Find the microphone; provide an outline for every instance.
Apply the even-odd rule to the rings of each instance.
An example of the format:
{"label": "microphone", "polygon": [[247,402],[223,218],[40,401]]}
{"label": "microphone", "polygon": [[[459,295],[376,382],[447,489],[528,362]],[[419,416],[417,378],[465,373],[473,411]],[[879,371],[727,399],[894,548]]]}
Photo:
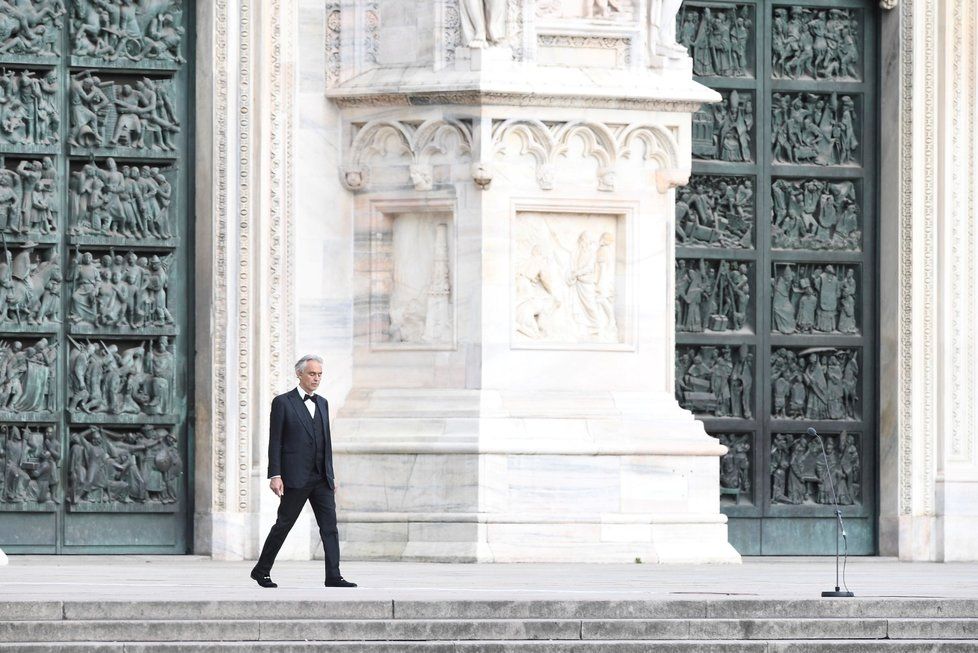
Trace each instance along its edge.
{"label": "microphone", "polygon": [[[854,593],[848,590],[845,580],[845,565],[847,561],[848,551],[847,536],[841,510],[839,506],[833,480],[833,474],[828,461],[826,448],[821,437],[812,426],[807,429],[808,435],[818,440],[823,454],[823,459],[827,473],[835,511],[837,532],[836,543],[836,582],[834,591],[825,591],[821,592],[821,597],[832,597],[845,598],[854,597]],[[840,533],[845,546],[842,579],[842,586],[846,587],[845,591],[840,590],[839,575],[839,537]]]}

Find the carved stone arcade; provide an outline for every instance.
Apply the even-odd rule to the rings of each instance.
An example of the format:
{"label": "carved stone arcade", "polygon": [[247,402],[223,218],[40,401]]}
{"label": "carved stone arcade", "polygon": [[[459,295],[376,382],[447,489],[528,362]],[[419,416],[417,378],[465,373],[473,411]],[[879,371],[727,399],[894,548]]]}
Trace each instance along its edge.
{"label": "carved stone arcade", "polygon": [[[693,172],[689,184],[676,191],[676,399],[703,419],[709,431],[730,449],[721,460],[721,503],[730,519],[731,540],[741,553],[833,553],[834,525],[824,507],[829,474],[847,491],[847,519],[856,524],[849,551],[874,552],[874,493],[863,477],[875,451],[872,371],[876,332],[871,266],[875,225],[872,105],[874,90],[866,71],[872,70],[877,11],[870,5],[810,3],[702,2],[687,0],[676,21],[679,40],[689,48],[695,75],[725,98],[719,105],[704,105],[693,117]],[[810,425],[826,433],[830,469],[818,462],[804,431]],[[803,518],[819,535],[802,539],[794,531]],[[842,427],[853,433],[839,440]]]}
{"label": "carved stone arcade", "polygon": [[[188,81],[185,3],[181,0],[44,0],[0,3],[0,461],[4,469],[0,492],[1,534],[22,529],[35,551],[60,552],[71,546],[140,546],[144,552],[185,551],[185,498],[187,344],[180,330],[187,317],[187,111]],[[146,521],[105,520],[111,513],[168,513]],[[44,520],[21,521],[31,512],[46,513]]]}

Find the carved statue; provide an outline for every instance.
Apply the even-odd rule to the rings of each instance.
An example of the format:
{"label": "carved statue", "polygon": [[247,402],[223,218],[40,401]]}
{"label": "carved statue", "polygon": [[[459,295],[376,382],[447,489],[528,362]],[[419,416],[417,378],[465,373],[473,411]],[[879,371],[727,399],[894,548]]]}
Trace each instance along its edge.
{"label": "carved statue", "polygon": [[808,504],[833,505],[833,489],[840,505],[851,505],[858,500],[861,474],[858,448],[855,441],[845,430],[837,436],[824,434],[824,452],[817,440],[802,434],[775,434],[772,441],[770,467],[772,476],[771,491],[771,502],[775,504]]}
{"label": "carved statue", "polygon": [[164,415],[173,413],[173,395],[175,379],[175,367],[174,356],[167,337],[158,338],[155,348],[149,340],[122,347],[116,344],[107,345],[104,341],[80,343],[72,338],[68,362],[69,384],[68,411],[111,415],[119,419],[137,419],[139,415]]}
{"label": "carved statue", "polygon": [[[693,60],[693,73],[699,76],[743,77],[752,74],[748,54],[753,47],[752,36],[753,23],[751,9],[744,4],[729,9],[715,8],[685,7],[678,12],[678,3],[671,0],[653,0],[650,11],[657,12],[660,20],[657,41],[667,48],[675,42],[689,50]],[[665,29],[666,22],[670,28]]]}
{"label": "carved statue", "polygon": [[680,307],[677,317],[677,327],[679,331],[701,332],[705,331],[720,332],[731,330],[738,331],[744,328],[750,295],[750,284],[747,265],[729,261],[709,261],[700,258],[698,266],[687,265],[685,260],[677,261],[676,281],[675,286],[677,303]]}
{"label": "carved statue", "polygon": [[464,45],[473,48],[482,48],[492,45],[500,45],[506,40],[507,0],[460,0],[459,4],[463,41]]}
{"label": "carved statue", "polygon": [[176,115],[174,88],[171,80],[143,78],[133,83],[104,82],[87,70],[73,75],[70,87],[71,123],[69,143],[76,147],[130,148],[147,151],[169,152],[175,149],[175,137],[181,125]]}
{"label": "carved statue", "polygon": [[677,398],[682,406],[698,414],[719,417],[739,417],[750,418],[753,399],[752,387],[753,379],[753,356],[746,344],[736,348],[699,345],[695,346],[681,346],[677,352],[676,377]]}
{"label": "carved statue", "polygon": [[798,352],[785,348],[778,349],[772,356],[771,368],[773,403],[773,417],[781,419],[832,420],[851,420],[857,418],[858,398],[856,390],[859,376],[856,350],[827,347],[815,347]]}
{"label": "carved statue", "polygon": [[25,146],[50,145],[59,143],[59,113],[57,95],[57,78],[53,71],[47,73],[41,78],[36,77],[37,73],[27,70],[18,71],[3,69],[0,75],[0,144]]}
{"label": "carved statue", "polygon": [[719,434],[718,441],[729,449],[720,459],[720,485],[721,503],[728,497],[732,497],[734,506],[740,504],[743,499],[749,500],[751,496],[752,475],[750,435],[728,434]]}
{"label": "carved statue", "polygon": [[676,204],[676,245],[691,247],[751,248],[754,219],[754,194],[752,181],[745,177],[694,175],[687,186],[679,189]]}
{"label": "carved statue", "polygon": [[125,60],[136,62],[149,60],[170,61],[182,64],[185,60],[179,52],[184,30],[182,26],[182,0],[73,0],[70,20],[72,52],[75,56],[96,57],[109,61]]}
{"label": "carved statue", "polygon": [[38,325],[42,323],[60,322],[60,286],[62,279],[59,255],[55,249],[48,250],[42,255],[33,253],[37,244],[29,241],[20,246],[21,250],[14,256],[3,242],[3,256],[0,260],[0,325]]}
{"label": "carved statue", "polygon": [[57,172],[52,159],[46,156],[39,160],[22,159],[14,170],[0,168],[0,234],[23,235],[37,236],[51,234],[57,229],[57,203],[55,196],[57,185]]}
{"label": "carved statue", "polygon": [[848,95],[807,93],[774,93],[772,97],[772,118],[773,154],[776,162],[812,165],[845,165],[855,163],[859,143],[856,134],[854,101]]}
{"label": "carved statue", "polygon": [[857,289],[854,267],[840,265],[838,270],[829,263],[823,270],[820,266],[808,264],[797,264],[797,273],[790,263],[775,264],[775,277],[770,280],[773,286],[772,305],[773,327],[775,331],[785,334],[818,332],[851,334],[857,333],[855,296]]}
{"label": "carved statue", "polygon": [[622,13],[623,9],[622,4],[622,0],[587,0],[587,18],[610,18],[617,14]]}
{"label": "carved statue", "polygon": [[116,327],[137,329],[144,326],[161,327],[174,324],[174,320],[167,307],[168,271],[172,264],[172,253],[161,259],[158,255],[138,257],[131,251],[127,256],[104,257],[108,260],[96,261],[90,252],[76,253],[67,277],[73,285],[70,302],[69,318],[72,323],[92,327]]}

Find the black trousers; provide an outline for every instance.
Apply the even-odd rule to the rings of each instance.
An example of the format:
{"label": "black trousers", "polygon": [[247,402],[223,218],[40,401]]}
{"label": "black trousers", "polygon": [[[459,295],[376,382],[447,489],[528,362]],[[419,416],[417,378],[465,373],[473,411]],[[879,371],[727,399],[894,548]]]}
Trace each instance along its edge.
{"label": "black trousers", "polygon": [[339,561],[340,557],[334,492],[324,478],[310,483],[300,488],[286,488],[281,498],[276,520],[267,537],[255,569],[260,574],[269,575],[272,565],[287,536],[308,500],[312,506],[319,529],[324,548],[325,560],[325,575],[327,579],[340,577]]}

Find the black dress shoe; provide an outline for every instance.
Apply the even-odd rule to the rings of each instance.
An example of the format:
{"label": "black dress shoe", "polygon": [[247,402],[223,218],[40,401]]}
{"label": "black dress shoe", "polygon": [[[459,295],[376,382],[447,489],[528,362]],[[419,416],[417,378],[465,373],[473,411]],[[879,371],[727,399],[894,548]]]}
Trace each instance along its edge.
{"label": "black dress shoe", "polygon": [[258,583],[261,587],[266,588],[275,588],[279,586],[276,583],[272,581],[269,575],[264,575],[260,574],[257,570],[253,569],[250,574],[250,577]]}
{"label": "black dress shoe", "polygon": [[352,582],[348,581],[341,577],[334,578],[330,578],[326,579],[324,585],[327,587],[331,587],[350,588],[357,587],[357,584]]}

